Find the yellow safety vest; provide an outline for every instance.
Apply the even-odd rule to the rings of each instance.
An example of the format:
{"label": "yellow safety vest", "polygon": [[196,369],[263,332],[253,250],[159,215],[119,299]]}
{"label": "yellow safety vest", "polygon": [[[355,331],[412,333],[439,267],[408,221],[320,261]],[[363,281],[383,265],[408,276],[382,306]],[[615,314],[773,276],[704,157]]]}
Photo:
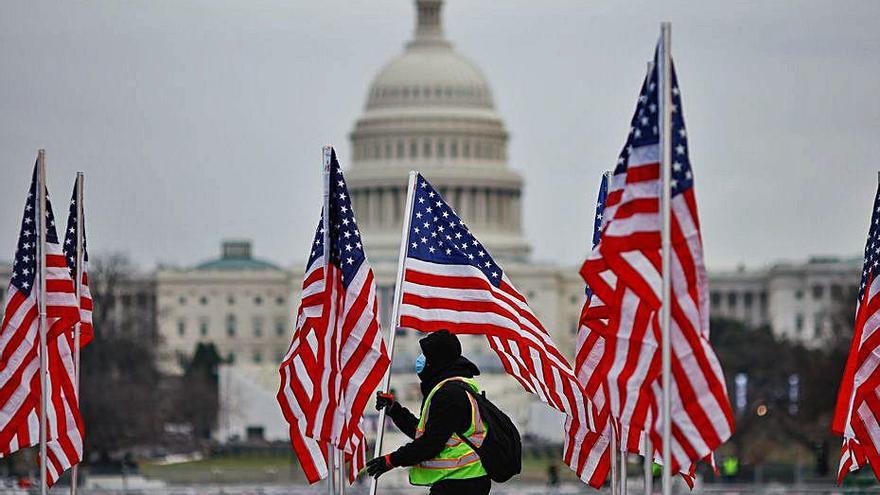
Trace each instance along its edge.
{"label": "yellow safety vest", "polygon": [[[461,440],[458,434],[453,434],[447,441],[444,449],[434,458],[423,462],[410,468],[409,480],[412,485],[429,486],[443,479],[469,479],[487,475],[476,452],[466,443]],[[471,423],[468,429],[462,435],[477,447],[481,446],[486,434],[486,426],[482,421],[476,401],[470,394],[466,393],[471,406]],[[461,377],[454,377],[442,381],[431,390],[423,405],[415,437],[419,438],[424,432],[431,400],[436,392],[447,382],[451,380],[463,381],[475,391],[480,392],[475,380]]]}

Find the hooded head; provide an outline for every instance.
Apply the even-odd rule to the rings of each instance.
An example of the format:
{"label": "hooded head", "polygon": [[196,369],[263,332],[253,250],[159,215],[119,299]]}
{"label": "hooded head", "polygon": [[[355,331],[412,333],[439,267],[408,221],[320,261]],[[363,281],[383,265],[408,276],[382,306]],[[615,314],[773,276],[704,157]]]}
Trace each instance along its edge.
{"label": "hooded head", "polygon": [[425,367],[418,375],[422,383],[422,393],[426,396],[435,385],[448,377],[459,376],[469,378],[480,374],[478,367],[462,355],[461,344],[457,336],[446,330],[441,330],[429,334],[418,342],[426,359]]}

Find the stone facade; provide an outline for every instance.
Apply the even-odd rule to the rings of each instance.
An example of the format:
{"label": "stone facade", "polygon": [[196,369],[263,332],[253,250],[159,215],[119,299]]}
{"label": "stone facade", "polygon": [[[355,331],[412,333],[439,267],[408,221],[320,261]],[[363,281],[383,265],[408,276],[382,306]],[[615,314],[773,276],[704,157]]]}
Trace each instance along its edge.
{"label": "stone facade", "polygon": [[846,314],[854,304],[861,275],[862,259],[843,259],[827,257],[815,257],[804,263],[780,263],[761,270],[742,270],[710,273],[710,306],[712,315],[735,319],[753,326],[769,326],[776,335],[812,347],[820,346],[831,334],[840,335],[851,331],[852,321],[846,321]]}

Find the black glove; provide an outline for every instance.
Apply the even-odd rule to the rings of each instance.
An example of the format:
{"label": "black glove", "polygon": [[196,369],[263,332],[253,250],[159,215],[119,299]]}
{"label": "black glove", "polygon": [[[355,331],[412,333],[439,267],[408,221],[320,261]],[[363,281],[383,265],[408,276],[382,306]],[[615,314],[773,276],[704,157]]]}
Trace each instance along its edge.
{"label": "black glove", "polygon": [[376,409],[380,411],[383,409],[387,408],[390,410],[396,402],[393,394],[377,391],[376,396]]}
{"label": "black glove", "polygon": [[390,453],[383,456],[374,458],[367,462],[366,467],[367,473],[375,478],[377,478],[394,467],[390,460]]}

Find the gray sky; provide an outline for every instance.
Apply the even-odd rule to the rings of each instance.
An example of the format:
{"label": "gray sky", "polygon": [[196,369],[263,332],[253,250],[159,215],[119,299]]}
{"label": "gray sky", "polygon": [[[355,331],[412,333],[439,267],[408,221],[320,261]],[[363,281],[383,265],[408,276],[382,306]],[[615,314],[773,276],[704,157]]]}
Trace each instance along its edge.
{"label": "gray sky", "polygon": [[[187,264],[216,255],[222,237],[253,237],[257,254],[286,264],[303,262],[320,210],[320,146],[329,141],[338,147],[344,167],[349,153],[348,134],[362,108],[370,79],[410,36],[414,21],[412,0],[242,0],[58,1],[4,0],[0,24],[0,259],[11,259],[36,148],[48,149],[49,185],[58,210],[64,209],[76,170],[86,171],[88,231],[91,252],[128,251],[144,268],[159,262]],[[673,21],[673,44],[688,130],[709,268],[759,266],[781,259],[802,259],[812,254],[858,255],[863,247],[876,181],[880,126],[880,1],[628,2],[610,1],[447,0],[444,23],[450,40],[485,71],[511,136],[509,162],[527,178],[525,221],[536,259],[577,264],[584,253],[599,174],[615,162],[662,19]]]}

